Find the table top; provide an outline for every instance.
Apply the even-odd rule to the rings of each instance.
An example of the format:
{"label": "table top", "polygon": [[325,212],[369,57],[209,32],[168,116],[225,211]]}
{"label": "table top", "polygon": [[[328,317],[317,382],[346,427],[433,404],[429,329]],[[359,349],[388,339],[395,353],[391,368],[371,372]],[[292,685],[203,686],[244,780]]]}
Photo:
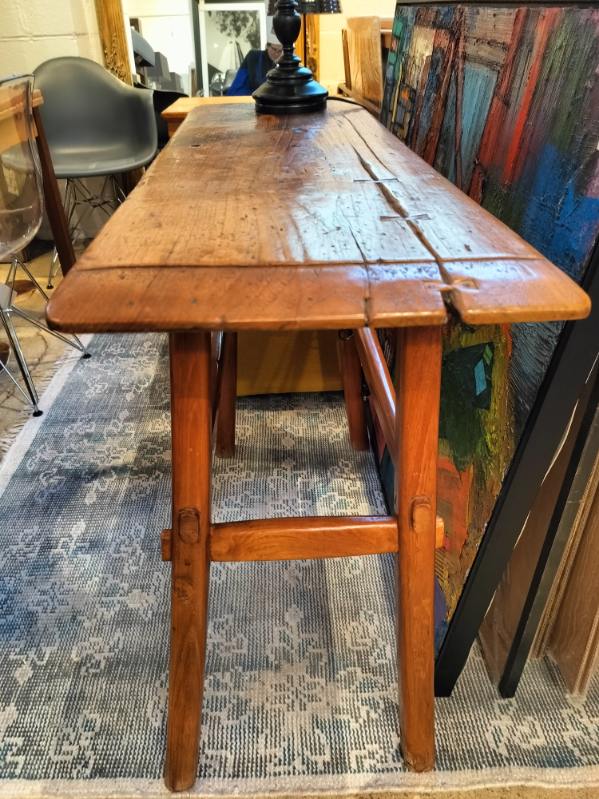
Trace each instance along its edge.
{"label": "table top", "polygon": [[309,329],[441,325],[446,322],[448,305],[468,324],[582,318],[590,311],[588,296],[571,280],[517,235],[436,172],[359,106],[330,100],[326,113],[281,117],[256,115],[253,106],[226,104],[195,108],[124,204],[115,213],[60,286],[47,307],[51,325],[67,331],[124,331],[201,329]]}
{"label": "table top", "polygon": [[161,112],[161,116],[168,121],[181,121],[186,118],[191,111],[198,107],[207,106],[217,106],[231,104],[242,104],[253,105],[254,103],[252,96],[218,96],[200,97],[195,96],[191,97],[181,97]]}

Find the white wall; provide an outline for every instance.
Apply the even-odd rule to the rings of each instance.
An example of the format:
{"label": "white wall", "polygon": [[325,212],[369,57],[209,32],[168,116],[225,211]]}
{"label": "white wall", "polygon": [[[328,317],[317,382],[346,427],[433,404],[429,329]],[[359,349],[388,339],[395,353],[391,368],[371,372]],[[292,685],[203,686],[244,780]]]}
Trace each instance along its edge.
{"label": "white wall", "polygon": [[98,29],[94,0],[0,0],[0,75],[31,72],[41,63],[51,58],[65,55],[82,56],[103,63],[102,51]]}
{"label": "white wall", "polygon": [[343,82],[345,77],[344,72],[343,53],[341,39],[341,31],[345,25],[346,18],[361,16],[378,16],[384,18],[393,18],[395,11],[396,0],[343,0],[342,5],[344,14],[320,15],[320,80],[331,92],[335,92],[339,83]]}

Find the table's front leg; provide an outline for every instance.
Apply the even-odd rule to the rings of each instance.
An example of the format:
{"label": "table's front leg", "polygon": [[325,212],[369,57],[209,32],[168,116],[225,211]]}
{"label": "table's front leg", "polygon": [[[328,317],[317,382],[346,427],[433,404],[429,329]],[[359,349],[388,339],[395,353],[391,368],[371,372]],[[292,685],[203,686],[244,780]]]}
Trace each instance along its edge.
{"label": "table's front leg", "polygon": [[397,439],[397,486],[396,490],[399,536],[398,576],[398,645],[400,692],[401,745],[404,759],[409,768],[419,771],[432,769],[435,757],[434,734],[434,568],[436,513],[436,486],[441,370],[441,328],[411,328],[400,331],[398,339],[398,370],[396,431]]}
{"label": "table's front leg", "polygon": [[210,489],[212,409],[210,378],[211,372],[211,349],[210,334],[206,332],[172,333],[170,338],[173,516],[169,552],[172,563],[172,590],[169,695],[165,780],[169,789],[178,791],[190,788],[196,780],[198,757],[205,658],[209,569]]}

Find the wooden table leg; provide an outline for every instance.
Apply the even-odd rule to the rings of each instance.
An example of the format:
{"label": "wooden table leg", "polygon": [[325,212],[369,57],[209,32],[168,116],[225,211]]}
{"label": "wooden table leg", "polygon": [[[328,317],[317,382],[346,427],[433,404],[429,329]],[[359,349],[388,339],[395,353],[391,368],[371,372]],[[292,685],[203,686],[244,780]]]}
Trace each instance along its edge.
{"label": "wooden table leg", "polygon": [[218,393],[218,407],[216,441],[216,453],[221,457],[233,457],[235,453],[235,422],[237,387],[237,332],[224,332],[222,342],[220,385]]}
{"label": "wooden table leg", "polygon": [[169,543],[172,563],[172,590],[169,695],[165,781],[168,788],[177,791],[189,789],[196,781],[204,674],[209,570],[208,542],[210,523],[211,423],[212,419],[210,378],[211,364],[211,345],[209,332],[184,332],[170,334],[171,387],[173,524]]}
{"label": "wooden table leg", "polygon": [[45,134],[39,108],[33,107],[33,116],[36,128],[38,149],[42,171],[45,206],[55,243],[63,275],[67,274],[75,262],[75,255],[66,217]]}
{"label": "wooden table leg", "polygon": [[357,450],[367,450],[369,446],[368,440],[364,402],[362,398],[362,372],[353,331],[340,331],[338,347],[339,359],[350,438],[353,448]]}
{"label": "wooden table leg", "polygon": [[398,657],[399,661],[401,744],[406,765],[417,772],[433,768],[435,757],[434,732],[434,569],[436,506],[436,494],[441,364],[441,328],[416,328],[400,330],[398,343],[397,430],[397,506],[399,534],[398,577]]}

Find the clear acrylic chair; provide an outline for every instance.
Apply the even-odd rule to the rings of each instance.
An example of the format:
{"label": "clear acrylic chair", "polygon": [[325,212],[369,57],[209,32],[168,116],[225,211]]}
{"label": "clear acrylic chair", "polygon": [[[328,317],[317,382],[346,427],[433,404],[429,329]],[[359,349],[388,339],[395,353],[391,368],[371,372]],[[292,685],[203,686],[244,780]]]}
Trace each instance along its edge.
{"label": "clear acrylic chair", "polygon": [[34,316],[17,306],[15,286],[18,271],[23,270],[35,291],[46,301],[48,298],[22,257],[22,251],[33,239],[41,224],[43,212],[43,192],[42,177],[32,117],[33,75],[0,80],[0,263],[11,263],[5,284],[0,284],[0,324],[5,333],[24,382],[25,391],[5,365],[0,361],[1,370],[5,372],[32,406],[34,415],[40,415],[37,392],[13,322],[13,317],[18,317],[67,343],[87,356],[86,350],[76,337],[70,338],[50,330]]}

